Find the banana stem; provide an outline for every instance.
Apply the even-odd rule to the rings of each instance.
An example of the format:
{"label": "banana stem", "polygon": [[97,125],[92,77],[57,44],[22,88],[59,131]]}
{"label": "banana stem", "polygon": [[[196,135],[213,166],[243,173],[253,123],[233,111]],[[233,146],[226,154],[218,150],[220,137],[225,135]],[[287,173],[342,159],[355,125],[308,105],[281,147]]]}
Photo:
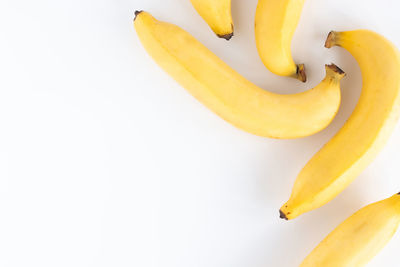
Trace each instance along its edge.
{"label": "banana stem", "polygon": [[327,40],[326,38],[325,46],[326,48],[330,48],[337,45],[337,32],[333,31],[331,31],[328,35]]}
{"label": "banana stem", "polygon": [[326,77],[328,77],[333,80],[331,81],[335,81],[339,82],[342,78],[346,76],[346,73],[336,65],[332,63],[333,64],[325,65],[326,69]]}

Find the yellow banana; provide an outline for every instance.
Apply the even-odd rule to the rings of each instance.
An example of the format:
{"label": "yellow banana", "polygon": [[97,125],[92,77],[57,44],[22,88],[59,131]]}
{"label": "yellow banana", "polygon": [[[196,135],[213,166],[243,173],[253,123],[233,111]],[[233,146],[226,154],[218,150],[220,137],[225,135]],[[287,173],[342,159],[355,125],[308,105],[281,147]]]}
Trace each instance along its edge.
{"label": "yellow banana", "polygon": [[400,195],[397,194],[389,198],[379,202],[371,204],[363,208],[347,219],[325,238],[306,258],[299,267],[361,267],[366,265],[390,240],[395,233],[400,223]]}
{"label": "yellow banana", "polygon": [[255,24],[255,30],[256,42],[259,54],[264,64],[272,73],[283,76],[290,76],[305,82],[306,78],[304,64],[296,65],[291,54],[291,44],[293,36],[299,21],[305,0],[259,0],[256,11]]}
{"label": "yellow banana", "polygon": [[290,199],[280,210],[281,218],[292,219],[306,212],[317,208],[325,204],[334,198],[358,176],[374,158],[387,140],[398,119],[400,111],[400,54],[397,48],[385,38],[373,32],[365,30],[344,32],[331,32],[326,42],[326,47],[341,46],[350,52],[358,62],[361,70],[363,86],[361,95],[358,104],[349,119],[342,128],[307,164],[300,173],[294,185]]}
{"label": "yellow banana", "polygon": [[280,95],[263,90],[247,80],[231,68],[187,32],[175,25],[159,21],[146,12],[137,12],[134,24],[138,35],[146,50],[160,66],[197,99],[221,117],[235,126],[248,132],[261,136],[277,138],[296,138],[311,135],[325,128],[331,121],[337,112],[341,100],[340,87],[340,80],[345,74],[333,64],[326,67],[327,74],[325,79],[313,89],[302,93],[287,95]]}
{"label": "yellow banana", "polygon": [[231,10],[231,0],[191,0],[191,2],[194,7],[200,15],[208,24],[218,37],[223,38],[227,40],[231,39],[234,33],[233,23],[232,19]]}

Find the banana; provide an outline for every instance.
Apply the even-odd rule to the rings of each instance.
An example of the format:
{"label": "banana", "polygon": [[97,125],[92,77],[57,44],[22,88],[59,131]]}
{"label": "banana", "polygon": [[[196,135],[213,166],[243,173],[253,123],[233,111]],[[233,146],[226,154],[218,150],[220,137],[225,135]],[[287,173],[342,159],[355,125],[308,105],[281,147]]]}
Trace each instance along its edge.
{"label": "banana", "polygon": [[194,7],[200,15],[208,24],[218,37],[230,40],[234,34],[234,30],[231,12],[231,0],[191,0],[191,2]]}
{"label": "banana", "polygon": [[255,33],[257,48],[260,56],[265,66],[273,73],[282,76],[288,76],[296,78],[303,82],[307,81],[303,63],[296,66],[291,54],[291,44],[293,36],[299,22],[305,0],[259,0],[256,11],[255,24]]}
{"label": "banana", "polygon": [[368,205],[357,212],[347,219],[325,238],[304,260],[300,267],[361,267],[366,265],[390,240],[395,233],[400,223],[400,195],[396,194],[390,198]]}
{"label": "banana", "polygon": [[398,119],[400,111],[400,54],[397,48],[385,38],[373,32],[366,30],[358,30],[345,32],[330,32],[325,45],[328,49],[333,46],[340,46],[349,51],[358,62],[361,70],[363,86],[361,95],[358,104],[349,119],[338,133],[307,163],[298,176],[295,182],[290,199],[280,210],[281,218],[292,219],[304,213],[322,206],[334,198],[352,182],[366,167],[372,161],[388,139]]}
{"label": "banana", "polygon": [[339,68],[334,65],[326,66],[326,77],[320,84],[313,89],[302,93],[287,95],[280,95],[263,90],[247,80],[231,68],[192,36],[182,29],[175,25],[159,21],[148,13],[137,11],[134,25],[140,40],[147,51],[160,66],[202,103],[224,119],[239,128],[256,135],[275,138],[296,138],[311,135],[325,128],[331,121],[337,112],[341,100],[340,81],[344,74]]}

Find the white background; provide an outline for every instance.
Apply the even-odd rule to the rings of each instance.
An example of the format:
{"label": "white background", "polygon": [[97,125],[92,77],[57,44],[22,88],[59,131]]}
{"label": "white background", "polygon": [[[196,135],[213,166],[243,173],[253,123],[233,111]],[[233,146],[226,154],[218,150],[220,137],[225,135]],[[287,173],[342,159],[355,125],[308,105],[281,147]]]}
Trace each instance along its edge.
{"label": "white background", "polygon": [[[315,245],[339,223],[364,205],[390,196],[400,190],[400,126],[378,158],[353,184],[328,205],[288,222],[278,219],[278,208],[288,199],[295,177],[307,161],[343,124],[356,104],[361,88],[360,72],[357,64],[347,52],[338,48],[328,50],[322,47],[328,31],[367,28],[380,32],[400,47],[400,3],[396,0],[307,0],[293,44],[293,53],[296,61],[306,63],[309,82],[304,85],[295,80],[274,76],[265,69],[256,52],[253,29],[256,0],[232,0],[236,34],[230,42],[216,38],[192,7],[188,0],[0,0],[0,267],[104,266],[165,267],[296,267]],[[283,93],[299,92],[315,86],[324,76],[323,64],[334,62],[349,74],[342,82],[343,102],[337,118],[326,130],[314,136],[297,140],[276,140],[257,137],[238,130],[219,118],[199,103],[160,69],[144,51],[132,26],[133,14],[136,9],[144,9],[160,19],[182,26],[240,73],[258,85],[271,91]],[[398,266],[400,238],[399,232],[369,266]]]}

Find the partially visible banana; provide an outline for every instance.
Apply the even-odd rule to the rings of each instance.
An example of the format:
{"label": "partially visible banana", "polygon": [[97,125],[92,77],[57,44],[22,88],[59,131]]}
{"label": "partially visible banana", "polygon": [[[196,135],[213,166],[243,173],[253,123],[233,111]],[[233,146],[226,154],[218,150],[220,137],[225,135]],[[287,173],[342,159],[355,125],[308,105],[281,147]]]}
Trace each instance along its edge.
{"label": "partially visible banana", "polygon": [[159,21],[146,12],[137,12],[134,24],[138,35],[143,45],[147,51],[160,66],[202,103],[231,124],[248,132],[261,136],[276,138],[297,138],[311,135],[325,128],[332,120],[337,112],[341,100],[340,81],[344,74],[336,65],[330,65],[326,67],[326,77],[320,84],[313,89],[302,93],[287,95],[280,95],[263,90],[247,80],[231,68],[192,36],[182,29],[175,25]]}
{"label": "partially visible banana", "polygon": [[257,7],[255,21],[255,32],[256,42],[259,54],[264,64],[272,73],[283,76],[290,76],[298,79],[303,82],[307,81],[303,63],[297,66],[292,58],[291,49],[292,38],[299,22],[305,0],[259,0]]}
{"label": "partially visible banana", "polygon": [[322,206],[334,198],[352,182],[366,167],[372,161],[388,139],[399,117],[400,111],[400,54],[397,48],[382,36],[367,30],[358,30],[345,32],[331,32],[326,42],[326,47],[341,46],[350,52],[358,62],[362,73],[363,85],[359,101],[353,113],[343,127],[307,164],[300,173],[294,185],[290,199],[280,210],[281,218],[292,219],[304,213]]}
{"label": "partially visible banana", "polygon": [[400,223],[400,195],[398,194],[379,202],[371,204],[363,208],[347,219],[325,238],[304,260],[300,267],[361,267],[366,265],[390,240],[395,233]]}
{"label": "partially visible banana", "polygon": [[218,37],[230,40],[234,34],[234,30],[231,12],[231,0],[191,0],[191,2],[194,7],[200,15],[208,24]]}

